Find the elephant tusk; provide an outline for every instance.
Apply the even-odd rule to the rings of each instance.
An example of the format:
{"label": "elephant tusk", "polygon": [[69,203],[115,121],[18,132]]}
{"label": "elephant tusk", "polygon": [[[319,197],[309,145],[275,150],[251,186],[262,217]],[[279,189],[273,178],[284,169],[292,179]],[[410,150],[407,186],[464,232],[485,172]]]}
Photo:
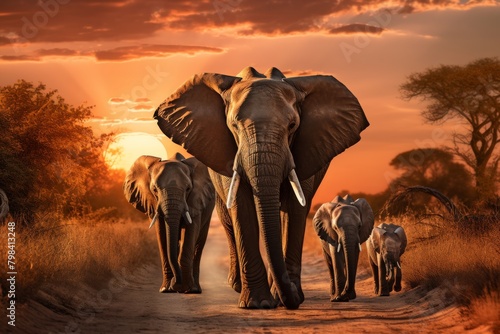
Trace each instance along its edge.
{"label": "elephant tusk", "polygon": [[399,261],[397,261],[397,265],[399,269],[401,269],[401,265],[400,265]]}
{"label": "elephant tusk", "polygon": [[306,200],[299,182],[298,178],[294,169],[292,169],[289,174],[289,180],[293,189],[294,192],[300,204],[304,207],[306,206]]}
{"label": "elephant tusk", "polygon": [[187,212],[186,210],[184,217],[185,216],[186,221],[190,224],[192,224],[192,220],[190,215],[188,210]]}
{"label": "elephant tusk", "polygon": [[154,216],[149,226],[149,229],[151,229],[151,228],[155,223],[157,219],[159,214],[158,211],[157,211]]}
{"label": "elephant tusk", "polygon": [[358,243],[360,253],[362,251],[362,247],[360,243]]}
{"label": "elephant tusk", "polygon": [[339,241],[337,248],[337,253],[339,253],[341,249],[341,244]]}
{"label": "elephant tusk", "polygon": [[234,202],[238,189],[240,181],[240,176],[236,170],[235,170],[233,174],[233,175],[230,186],[227,200],[226,205],[227,208],[231,208],[233,206]]}

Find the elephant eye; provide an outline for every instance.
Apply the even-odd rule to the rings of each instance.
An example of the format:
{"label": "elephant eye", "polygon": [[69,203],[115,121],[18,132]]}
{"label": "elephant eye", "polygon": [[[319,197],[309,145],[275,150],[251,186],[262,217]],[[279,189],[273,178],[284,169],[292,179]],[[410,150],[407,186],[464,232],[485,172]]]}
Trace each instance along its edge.
{"label": "elephant eye", "polygon": [[289,130],[291,130],[295,128],[296,124],[296,123],[292,121],[289,125]]}

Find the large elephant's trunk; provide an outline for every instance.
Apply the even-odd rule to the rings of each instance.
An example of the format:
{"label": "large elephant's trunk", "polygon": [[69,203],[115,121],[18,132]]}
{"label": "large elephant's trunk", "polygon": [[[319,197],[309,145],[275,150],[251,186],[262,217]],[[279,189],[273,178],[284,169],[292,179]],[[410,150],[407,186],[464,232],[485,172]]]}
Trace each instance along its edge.
{"label": "large elephant's trunk", "polygon": [[259,226],[265,247],[270,266],[271,275],[276,286],[281,302],[289,309],[295,309],[299,307],[301,301],[298,292],[297,288],[290,280],[285,264],[282,243],[282,237],[280,211],[280,186],[284,179],[288,177],[289,169],[289,152],[273,145],[257,145],[257,150],[251,153],[245,167],[246,172],[253,190],[256,210]]}
{"label": "large elephant's trunk", "polygon": [[285,306],[290,309],[296,309],[300,304],[300,300],[297,289],[294,284],[290,281],[286,267],[283,254],[281,224],[279,205],[279,194],[271,194],[267,195],[260,193],[255,193],[255,200],[257,215],[267,255],[270,265],[270,269],[273,281],[276,286],[280,299]]}
{"label": "large elephant's trunk", "polygon": [[168,260],[173,272],[174,277],[170,288],[176,291],[181,291],[182,287],[182,274],[178,259],[179,253],[180,223],[183,205],[179,198],[183,198],[183,194],[175,194],[175,190],[170,189],[167,194],[165,200],[162,204],[162,209],[164,212],[166,228],[167,250]]}
{"label": "large elephant's trunk", "polygon": [[342,237],[342,243],[344,251],[345,256],[346,270],[346,277],[347,279],[344,291],[349,297],[349,299],[355,298],[355,282],[357,270],[358,261],[359,257],[359,242],[358,233],[357,229],[353,226],[344,227],[344,233]]}

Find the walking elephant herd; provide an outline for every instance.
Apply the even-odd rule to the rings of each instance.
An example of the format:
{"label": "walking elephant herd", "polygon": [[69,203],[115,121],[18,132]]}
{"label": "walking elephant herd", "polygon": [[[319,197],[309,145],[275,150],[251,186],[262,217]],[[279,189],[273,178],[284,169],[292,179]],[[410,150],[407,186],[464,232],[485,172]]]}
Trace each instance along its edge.
{"label": "walking elephant herd", "polygon": [[[248,66],[236,76],[208,73],[193,76],[162,103],[153,114],[161,131],[174,142],[184,147],[194,157],[186,158],[179,154],[168,160],[147,156],[139,157],[127,174],[124,189],[127,200],[136,208],[149,216],[156,228],[163,275],[160,292],[202,293],[199,281],[202,251],[207,237],[211,214],[215,206],[227,236],[230,258],[228,284],[240,294],[238,306],[242,308],[274,308],[280,305],[296,310],[304,300],[301,283],[302,251],[306,222],[312,199],[324,176],[332,159],[360,140],[360,134],[369,124],[357,99],[343,84],[331,76],[319,75],[287,78],[275,67],[262,74]],[[374,215],[366,199],[353,199],[347,194],[321,206],[314,216],[313,224],[321,243],[331,282],[331,302],[343,302],[356,298],[355,285],[356,271],[361,244],[366,243],[374,278],[375,293],[384,296],[401,289],[401,272],[400,257],[404,252],[407,241],[402,227],[390,224],[382,224],[374,228]],[[264,246],[268,262],[267,271],[259,248],[259,237]]]}

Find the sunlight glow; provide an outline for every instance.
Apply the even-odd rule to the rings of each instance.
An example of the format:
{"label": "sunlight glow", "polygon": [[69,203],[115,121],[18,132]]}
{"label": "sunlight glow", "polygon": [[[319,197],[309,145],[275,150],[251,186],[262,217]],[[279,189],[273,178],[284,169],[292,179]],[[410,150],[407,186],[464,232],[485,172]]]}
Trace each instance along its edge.
{"label": "sunlight glow", "polygon": [[112,169],[121,169],[128,170],[137,158],[142,155],[149,155],[158,157],[163,159],[167,159],[167,150],[160,140],[160,139],[153,135],[143,132],[126,132],[118,135],[113,143],[109,147],[106,152],[106,161]]}

